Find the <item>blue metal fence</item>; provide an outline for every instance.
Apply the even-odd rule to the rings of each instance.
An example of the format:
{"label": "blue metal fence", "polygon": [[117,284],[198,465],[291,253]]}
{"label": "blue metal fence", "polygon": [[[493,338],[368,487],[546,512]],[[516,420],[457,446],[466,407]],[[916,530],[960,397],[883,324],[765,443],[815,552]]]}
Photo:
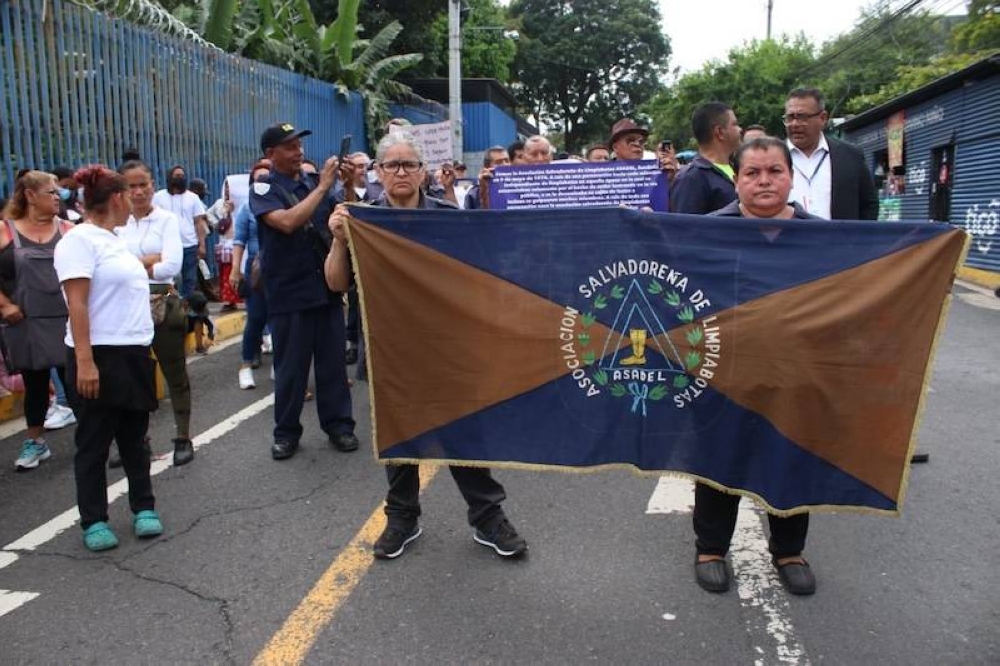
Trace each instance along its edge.
{"label": "blue metal fence", "polygon": [[184,164],[190,176],[204,178],[215,193],[226,174],[246,171],[259,153],[259,135],[266,126],[284,121],[315,132],[305,142],[307,154],[318,161],[337,152],[342,134],[353,134],[353,150],[366,150],[363,103],[359,94],[340,95],[333,85],[148,30],[60,0],[0,0],[0,193],[9,193],[18,168],[50,169],[58,165],[74,167],[96,162],[117,165],[125,148],[134,146],[152,167],[158,183],[163,184],[165,172],[172,164]]}

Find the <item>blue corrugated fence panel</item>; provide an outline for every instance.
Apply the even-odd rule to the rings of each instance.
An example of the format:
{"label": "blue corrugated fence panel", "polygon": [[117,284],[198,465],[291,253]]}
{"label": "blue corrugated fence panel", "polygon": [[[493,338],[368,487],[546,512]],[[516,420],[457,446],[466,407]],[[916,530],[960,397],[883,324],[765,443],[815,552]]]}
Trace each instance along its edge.
{"label": "blue corrugated fence panel", "polygon": [[515,119],[490,102],[467,102],[462,105],[463,121],[464,119],[463,136],[464,152],[481,152],[493,145],[506,145],[515,140],[517,136],[517,125]]}
{"label": "blue corrugated fence panel", "polygon": [[995,136],[959,143],[956,147],[953,192],[951,206],[951,222],[965,228],[973,238],[966,263],[972,267],[1000,272],[1000,179],[997,174],[997,147],[1000,134]]}

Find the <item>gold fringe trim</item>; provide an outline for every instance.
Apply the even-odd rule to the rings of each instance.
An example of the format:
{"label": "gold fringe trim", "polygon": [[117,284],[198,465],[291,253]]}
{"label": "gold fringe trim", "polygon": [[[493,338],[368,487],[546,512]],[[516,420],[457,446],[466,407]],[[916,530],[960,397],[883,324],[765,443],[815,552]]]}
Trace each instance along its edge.
{"label": "gold fringe trim", "polygon": [[[358,293],[361,323],[365,346],[365,361],[368,379],[366,383],[368,388],[370,418],[372,434],[372,448],[373,458],[377,463],[379,459],[377,445],[377,423],[375,406],[374,383],[374,369],[371,359],[371,342],[369,338],[370,329],[367,318],[366,295],[360,273],[356,268],[357,264],[356,256],[353,251],[353,244],[350,218],[345,226],[347,234],[348,246],[352,259],[351,265]],[[348,207],[359,207],[372,208],[371,204],[349,203]]]}
{"label": "gold fringe trim", "polygon": [[923,418],[938,348],[953,299],[951,292],[956,277],[965,262],[971,243],[971,235],[963,231],[959,231],[965,235],[963,246],[952,272],[952,277],[942,302],[939,316],[925,368],[923,380],[908,447],[905,459],[903,474],[898,492],[897,507],[901,510],[908,490],[911,467],[910,460],[916,449],[919,431]]}
{"label": "gold fringe trim", "polygon": [[[375,375],[371,354],[370,329],[367,319],[366,296],[363,280],[356,266],[356,261],[351,262],[357,289],[366,351],[365,358],[368,375],[369,408],[372,432],[372,450],[374,461],[383,466],[410,464],[416,465],[472,467],[529,471],[558,472],[572,474],[595,474],[607,471],[624,470],[643,478],[668,476],[696,481],[728,494],[749,498],[765,509],[767,513],[783,518],[806,513],[828,514],[841,513],[898,517],[908,488],[910,465],[909,461],[916,447],[916,441],[926,402],[927,390],[933,370],[933,363],[952,299],[950,289],[943,302],[925,371],[923,384],[906,457],[904,470],[895,509],[884,509],[855,505],[812,505],[781,509],[772,506],[762,496],[750,491],[728,487],[708,478],[675,470],[643,470],[629,463],[612,463],[583,467],[503,461],[485,461],[426,458],[380,458],[377,447],[378,436],[374,389]],[[963,249],[953,271],[952,284],[970,249],[971,237],[966,233]],[[351,224],[346,225],[349,248],[353,247]],[[349,207],[372,207],[367,204],[349,203]]]}
{"label": "gold fringe trim", "polygon": [[461,459],[456,460],[432,458],[377,458],[377,462],[384,466],[414,464],[441,466],[446,465],[452,466],[529,471],[556,472],[571,474],[595,474],[608,471],[625,470],[638,477],[647,478],[667,476],[697,481],[725,493],[749,498],[764,508],[769,514],[784,517],[807,513],[843,513],[877,515],[898,517],[901,512],[897,509],[880,509],[857,505],[810,505],[795,507],[791,509],[779,509],[771,505],[761,496],[751,491],[725,486],[713,480],[689,473],[673,470],[642,470],[629,463],[612,463],[583,467],[503,461],[477,461]]}

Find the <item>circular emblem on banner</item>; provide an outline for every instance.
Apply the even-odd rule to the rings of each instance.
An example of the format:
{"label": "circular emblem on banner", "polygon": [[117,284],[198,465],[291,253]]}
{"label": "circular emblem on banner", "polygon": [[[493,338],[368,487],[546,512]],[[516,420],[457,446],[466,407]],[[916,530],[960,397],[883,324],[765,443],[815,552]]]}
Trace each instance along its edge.
{"label": "circular emblem on banner", "polygon": [[578,387],[588,398],[620,399],[629,403],[632,414],[645,418],[651,409],[670,407],[681,410],[697,401],[707,388],[719,365],[723,346],[720,325],[711,311],[710,298],[682,273],[659,261],[627,259],[602,266],[579,285],[578,290],[585,302],[582,308],[566,307],[560,325],[561,355]]}

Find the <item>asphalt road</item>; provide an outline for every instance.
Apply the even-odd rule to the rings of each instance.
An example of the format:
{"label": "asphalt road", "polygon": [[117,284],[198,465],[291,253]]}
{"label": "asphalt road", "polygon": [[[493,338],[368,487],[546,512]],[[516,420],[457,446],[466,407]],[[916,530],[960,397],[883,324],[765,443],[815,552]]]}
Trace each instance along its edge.
{"label": "asphalt road", "polygon": [[[624,472],[586,475],[500,472],[509,495],[506,512],[531,545],[526,559],[506,562],[472,541],[461,498],[446,471],[433,476],[424,493],[423,536],[397,561],[373,563],[367,548],[376,529],[386,478],[369,450],[341,454],[325,443],[311,403],[306,404],[302,448],[291,461],[273,462],[268,453],[271,420],[266,366],[257,372],[257,390],[236,389],[237,345],[220,350],[190,364],[195,396],[193,427],[200,448],[194,463],[178,469],[155,463],[154,489],[167,531],[161,539],[139,542],[130,535],[130,516],[123,496],[111,505],[111,521],[122,542],[117,550],[88,554],[73,519],[72,428],[51,434],[54,457],[29,474],[13,472],[20,436],[10,424],[0,447],[7,457],[0,474],[0,664],[234,664],[259,663],[567,664],[574,663],[681,664],[1000,664],[1000,300],[957,286],[949,322],[941,340],[918,446],[931,461],[913,468],[902,516],[814,515],[807,552],[820,584],[814,598],[792,598],[781,589],[764,554],[766,543],[758,512],[743,512],[732,556],[739,584],[726,595],[706,594],[693,583],[693,544],[686,482],[637,477]],[[155,451],[168,452],[171,424],[168,403],[151,422]],[[366,443],[370,432],[365,384],[354,387],[359,434]],[[122,478],[112,470],[109,485]]]}

